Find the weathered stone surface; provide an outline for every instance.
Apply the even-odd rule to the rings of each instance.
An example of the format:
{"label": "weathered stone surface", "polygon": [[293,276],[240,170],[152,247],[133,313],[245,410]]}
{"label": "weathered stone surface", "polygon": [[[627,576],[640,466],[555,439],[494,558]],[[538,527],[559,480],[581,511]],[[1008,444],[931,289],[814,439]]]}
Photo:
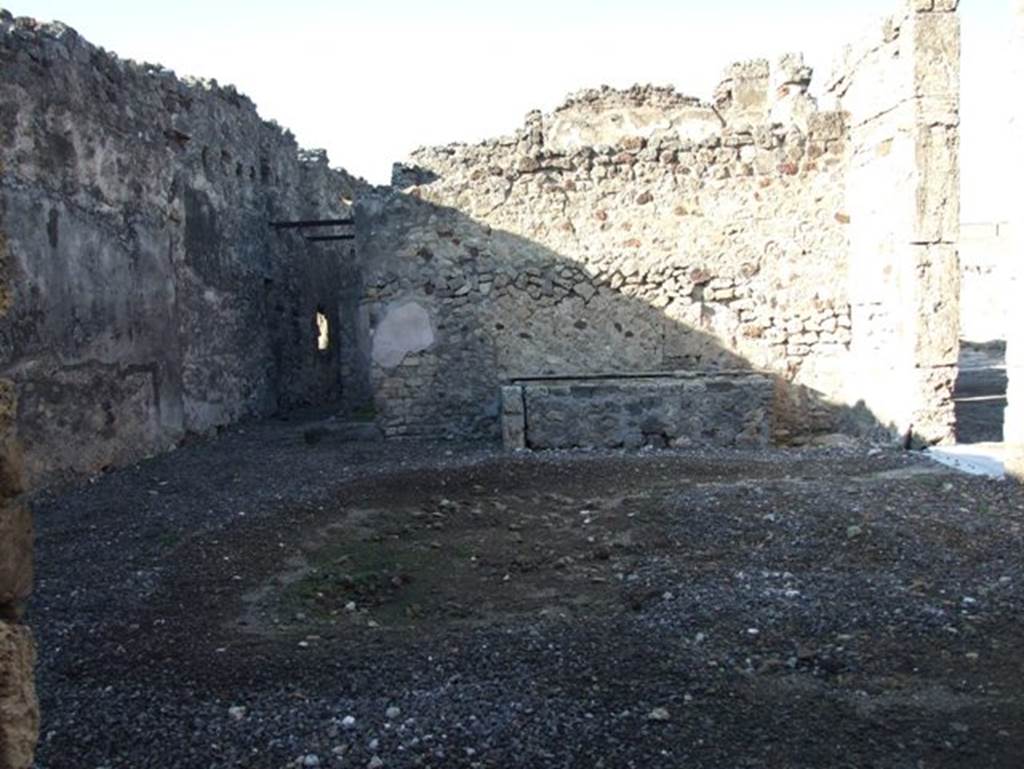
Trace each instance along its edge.
{"label": "weathered stone surface", "polygon": [[[3,299],[13,310],[0,329],[11,351],[4,361],[20,392],[19,421],[32,480],[59,469],[94,470],[170,446],[185,434],[282,407],[335,398],[343,376],[346,393],[374,393],[385,434],[496,435],[501,428],[500,384],[516,377],[676,369],[760,368],[777,377],[778,436],[840,429],[852,414],[896,426],[932,408],[912,392],[895,397],[843,379],[866,366],[912,383],[911,370],[949,366],[957,311],[947,249],[922,262],[917,248],[954,244],[958,225],[958,27],[951,0],[910,2],[845,53],[828,90],[840,109],[820,111],[809,94],[812,71],[798,54],[730,66],[710,105],[667,88],[595,89],[579,92],[550,114],[531,112],[515,134],[481,143],[422,149],[395,169],[393,188],[372,190],[328,166],[323,154],[299,152],[290,136],[260,120],[247,98],[213,83],[180,81],[163,69],[127,64],[92,47],[67,28],[2,18],[0,56],[7,63],[0,98],[12,105],[0,158],[12,171],[0,184],[0,248],[18,287]],[[322,260],[296,233],[272,231],[266,220],[345,215],[356,192],[359,260]],[[328,317],[334,347],[317,351],[315,313]]]}
{"label": "weathered stone surface", "polygon": [[1007,444],[1007,449],[1004,455],[1004,468],[1009,477],[1016,479],[1018,481],[1024,481],[1024,444],[1017,443]]}
{"label": "weathered stone surface", "polygon": [[0,504],[0,585],[0,614],[5,607],[11,607],[11,612],[17,612],[17,605],[28,597],[32,584],[32,559],[33,533],[31,513],[27,505],[20,502],[8,500]]}
{"label": "weathered stone surface", "polygon": [[[38,733],[39,717],[33,681],[34,650],[29,630],[18,624],[22,619],[25,602],[31,592],[33,577],[33,530],[30,510],[21,497],[25,489],[25,464],[21,445],[18,439],[18,395],[16,382],[0,375],[0,769],[27,769],[32,763],[32,756]],[[12,263],[3,218],[3,198],[0,196],[0,322],[11,310],[14,296]],[[0,9],[0,25],[11,20],[10,15]]]}
{"label": "weathered stone surface", "polygon": [[641,378],[609,378],[594,380],[566,380],[522,382],[522,390],[526,416],[526,446],[538,449],[581,447],[700,446],[764,446],[770,442],[772,434],[771,418],[774,387],[770,377],[751,373],[688,374],[675,377]]}
{"label": "weathered stone surface", "polygon": [[24,480],[25,471],[23,451],[20,443],[14,436],[16,426],[14,420],[8,421],[0,417],[0,434],[0,500],[7,499],[18,496],[26,490]]}
{"label": "weathered stone surface", "polygon": [[917,12],[935,11],[940,12],[951,12],[956,10],[958,6],[959,0],[910,0],[911,8]]}
{"label": "weathered stone surface", "polygon": [[523,386],[514,385],[501,387],[501,417],[503,446],[509,450],[521,449],[526,447],[526,428]]}
{"label": "weathered stone surface", "polygon": [[835,63],[833,72],[828,79],[827,87],[831,95],[836,98],[850,115],[853,126],[858,126],[887,113],[902,100],[892,97],[896,93],[905,94],[913,88],[913,57],[907,34],[903,35],[906,16],[884,18],[863,37],[847,46]]}
{"label": "weathered stone surface", "polygon": [[63,24],[47,25],[6,16],[0,22],[0,102],[5,106],[0,127],[0,225],[11,309],[0,324],[3,372],[20,391],[18,420],[30,485],[63,471],[92,472],[167,448],[188,432],[202,432],[242,417],[339,397],[341,371],[356,348],[316,350],[315,311],[325,308],[333,327],[355,326],[355,308],[346,301],[347,286],[357,286],[347,259],[334,258],[339,246],[312,246],[293,231],[273,231],[268,221],[343,215],[358,181],[329,168],[324,153],[300,153],[292,136],[258,117],[253,103],[232,88],[205,81],[182,81],[162,68],[125,62],[90,45]]}
{"label": "weathered stone surface", "polygon": [[914,229],[912,237],[915,243],[956,243],[959,237],[960,217],[960,197],[959,144],[958,129],[946,126],[922,126],[918,134],[915,160],[918,172]]}
{"label": "weathered stone surface", "polygon": [[924,367],[913,370],[910,380],[911,391],[915,399],[911,420],[915,439],[926,445],[950,443],[954,441],[955,415],[953,405],[953,394],[957,373],[956,365]]}
{"label": "weathered stone surface", "polygon": [[[661,141],[665,140],[700,141],[717,134],[720,129],[720,121],[711,107],[697,99],[680,95],[671,89],[646,86],[619,92],[609,88],[584,90],[570,96],[564,104],[552,113],[541,118],[545,149],[567,155],[579,150],[600,145],[616,146],[626,140]],[[531,158],[534,162],[520,165],[520,171],[537,171],[543,164]]]}
{"label": "weathered stone surface", "polygon": [[909,310],[915,314],[914,331],[914,358],[918,366],[952,366],[957,363],[960,339],[959,328],[959,317],[960,273],[956,247],[948,244],[913,246],[916,277],[912,284],[914,301]]}
{"label": "weathered stone surface", "polygon": [[[729,123],[697,142],[670,133],[677,110],[692,108],[692,100],[664,89],[583,91],[549,116],[532,113],[516,135],[477,144],[422,149],[401,166],[400,187],[361,197],[357,204],[358,247],[366,269],[364,298],[375,340],[391,307],[412,301],[434,320],[433,343],[397,366],[372,363],[377,406],[388,434],[498,434],[500,384],[521,377],[687,369],[765,368],[779,375],[784,385],[817,390],[822,404],[833,391],[852,337],[846,279],[849,219],[844,192],[848,161],[846,125],[840,113],[813,112],[804,126],[760,124]],[[836,407],[788,412],[790,434],[836,428]],[[585,135],[562,130],[583,115],[598,128],[605,118],[618,127],[609,144],[587,145]],[[800,94],[811,74],[798,56],[780,61],[778,83]],[[618,120],[625,109],[662,111],[664,134]],[[759,81],[771,73],[766,63],[733,68],[731,77]]]}
{"label": "weathered stone surface", "polygon": [[955,13],[920,13],[912,15],[911,20],[914,55],[914,73],[915,97],[934,97],[959,99],[960,31],[959,19]]}
{"label": "weathered stone surface", "polygon": [[[819,114],[816,100],[808,94],[813,72],[812,68],[804,63],[803,54],[794,53],[781,56],[771,71],[771,92],[774,96],[774,100],[771,104],[768,119],[771,124],[795,125],[806,133],[811,129],[810,124],[817,119]],[[841,134],[836,139],[843,138]]]}
{"label": "weathered stone surface", "polygon": [[728,69],[722,81],[715,90],[715,102],[719,112],[729,124],[751,124],[755,125],[765,123],[772,106],[772,100],[769,93],[771,78],[769,63],[762,59],[732,64]]}
{"label": "weathered stone surface", "polygon": [[23,626],[11,624],[0,618],[0,769],[28,769],[31,765],[39,728],[39,714],[33,678],[35,654],[30,631]]}
{"label": "weathered stone surface", "polygon": [[951,394],[958,348],[960,274],[955,245],[959,236],[959,141],[958,137],[959,23],[955,14],[936,11],[936,2],[914,2],[846,52],[830,84],[831,93],[850,115],[852,164],[847,179],[847,210],[850,217],[850,250],[849,297],[853,315],[849,386],[844,400],[851,405],[862,404],[894,435],[912,434],[924,443],[952,440],[954,419]]}
{"label": "weathered stone surface", "polygon": [[376,364],[385,368],[392,368],[400,364],[407,355],[428,349],[434,343],[434,333],[429,315],[423,307],[413,301],[387,308],[373,335],[373,359]]}

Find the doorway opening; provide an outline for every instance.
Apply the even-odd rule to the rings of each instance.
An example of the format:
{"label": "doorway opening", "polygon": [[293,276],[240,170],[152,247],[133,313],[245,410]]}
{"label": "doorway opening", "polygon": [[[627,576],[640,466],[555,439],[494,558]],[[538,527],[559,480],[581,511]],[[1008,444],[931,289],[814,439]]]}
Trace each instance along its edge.
{"label": "doorway opening", "polygon": [[317,347],[318,351],[325,351],[329,349],[330,345],[330,325],[327,317],[322,308],[318,308],[315,314],[315,322],[317,330]]}

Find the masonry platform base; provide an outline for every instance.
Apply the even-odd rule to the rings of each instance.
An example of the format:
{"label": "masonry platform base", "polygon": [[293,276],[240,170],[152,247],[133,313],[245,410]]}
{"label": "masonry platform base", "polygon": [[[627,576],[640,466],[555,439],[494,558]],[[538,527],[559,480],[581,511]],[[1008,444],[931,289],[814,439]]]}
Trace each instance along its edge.
{"label": "masonry platform base", "polygon": [[748,371],[680,372],[515,379],[502,389],[502,429],[506,449],[613,448],[708,446],[765,446],[770,442],[774,383],[770,376]]}

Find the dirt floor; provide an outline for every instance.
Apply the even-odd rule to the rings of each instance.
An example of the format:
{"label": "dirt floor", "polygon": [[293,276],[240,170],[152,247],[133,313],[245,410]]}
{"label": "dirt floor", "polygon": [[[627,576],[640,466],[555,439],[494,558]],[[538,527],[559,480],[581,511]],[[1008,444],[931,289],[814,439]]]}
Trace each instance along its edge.
{"label": "dirt floor", "polygon": [[41,644],[40,683],[44,720],[38,767],[802,767],[1021,767],[1024,762],[1024,493],[1008,483],[956,475],[916,454],[884,450],[573,452],[506,455],[492,447],[417,443],[345,443],[290,422],[271,420],[37,499],[39,579],[32,615]]}

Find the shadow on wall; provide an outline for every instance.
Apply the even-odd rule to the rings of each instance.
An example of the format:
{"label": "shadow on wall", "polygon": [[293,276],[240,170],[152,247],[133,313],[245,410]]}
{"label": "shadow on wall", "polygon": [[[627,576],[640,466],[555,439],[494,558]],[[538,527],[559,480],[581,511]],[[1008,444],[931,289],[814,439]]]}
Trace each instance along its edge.
{"label": "shadow on wall", "polygon": [[10,285],[9,310],[0,321],[0,375],[14,382],[18,396],[17,428],[25,447],[27,484],[34,488],[63,474],[92,473],[168,449],[190,434],[206,433],[233,422],[297,407],[338,401],[345,378],[344,342],[318,351],[317,307],[337,326],[354,290],[349,261],[327,244],[310,243],[294,230],[273,230],[269,223],[346,216],[355,179],[330,167],[325,153],[300,151],[293,136],[260,118],[253,103],[230,87],[179,79],[164,68],[122,61],[93,46],[62,24],[45,25],[0,12],[0,167],[0,276]]}
{"label": "shadow on wall", "polygon": [[[500,430],[501,387],[516,379],[550,376],[574,377],[684,371],[691,372],[762,371],[774,382],[771,437],[773,443],[800,443],[838,432],[861,437],[892,438],[894,427],[881,424],[862,403],[843,406],[723,345],[713,331],[730,322],[722,308],[742,299],[745,288],[668,259],[655,269],[641,268],[621,281],[593,275],[582,264],[528,238],[489,226],[453,208],[434,204],[415,195],[386,188],[363,197],[356,207],[359,250],[366,288],[357,336],[383,428],[389,436],[496,437]],[[714,421],[723,414],[701,410],[700,399],[689,402],[710,444],[736,445],[736,432],[716,433]],[[831,361],[840,367],[848,353],[847,344],[836,344]],[[733,402],[727,409],[757,409],[758,403]],[[750,264],[745,267],[753,276],[760,265]]]}
{"label": "shadow on wall", "polygon": [[[151,234],[140,225],[130,229],[137,237],[121,237],[126,228],[89,217],[59,200],[46,207],[34,203],[31,195],[0,188],[0,215],[10,236],[16,298],[9,316],[0,323],[0,341],[5,359],[0,371],[18,385],[19,430],[25,442],[29,480],[33,486],[68,472],[92,472],[168,448],[189,435],[207,433],[231,422],[307,405],[337,402],[342,395],[343,362],[339,340],[318,351],[317,307],[338,327],[345,306],[349,266],[326,248],[305,242],[299,235],[270,232],[265,212],[250,207],[225,215],[205,196],[183,182],[186,206],[182,223]],[[37,223],[47,216],[60,236],[48,240]]]}

